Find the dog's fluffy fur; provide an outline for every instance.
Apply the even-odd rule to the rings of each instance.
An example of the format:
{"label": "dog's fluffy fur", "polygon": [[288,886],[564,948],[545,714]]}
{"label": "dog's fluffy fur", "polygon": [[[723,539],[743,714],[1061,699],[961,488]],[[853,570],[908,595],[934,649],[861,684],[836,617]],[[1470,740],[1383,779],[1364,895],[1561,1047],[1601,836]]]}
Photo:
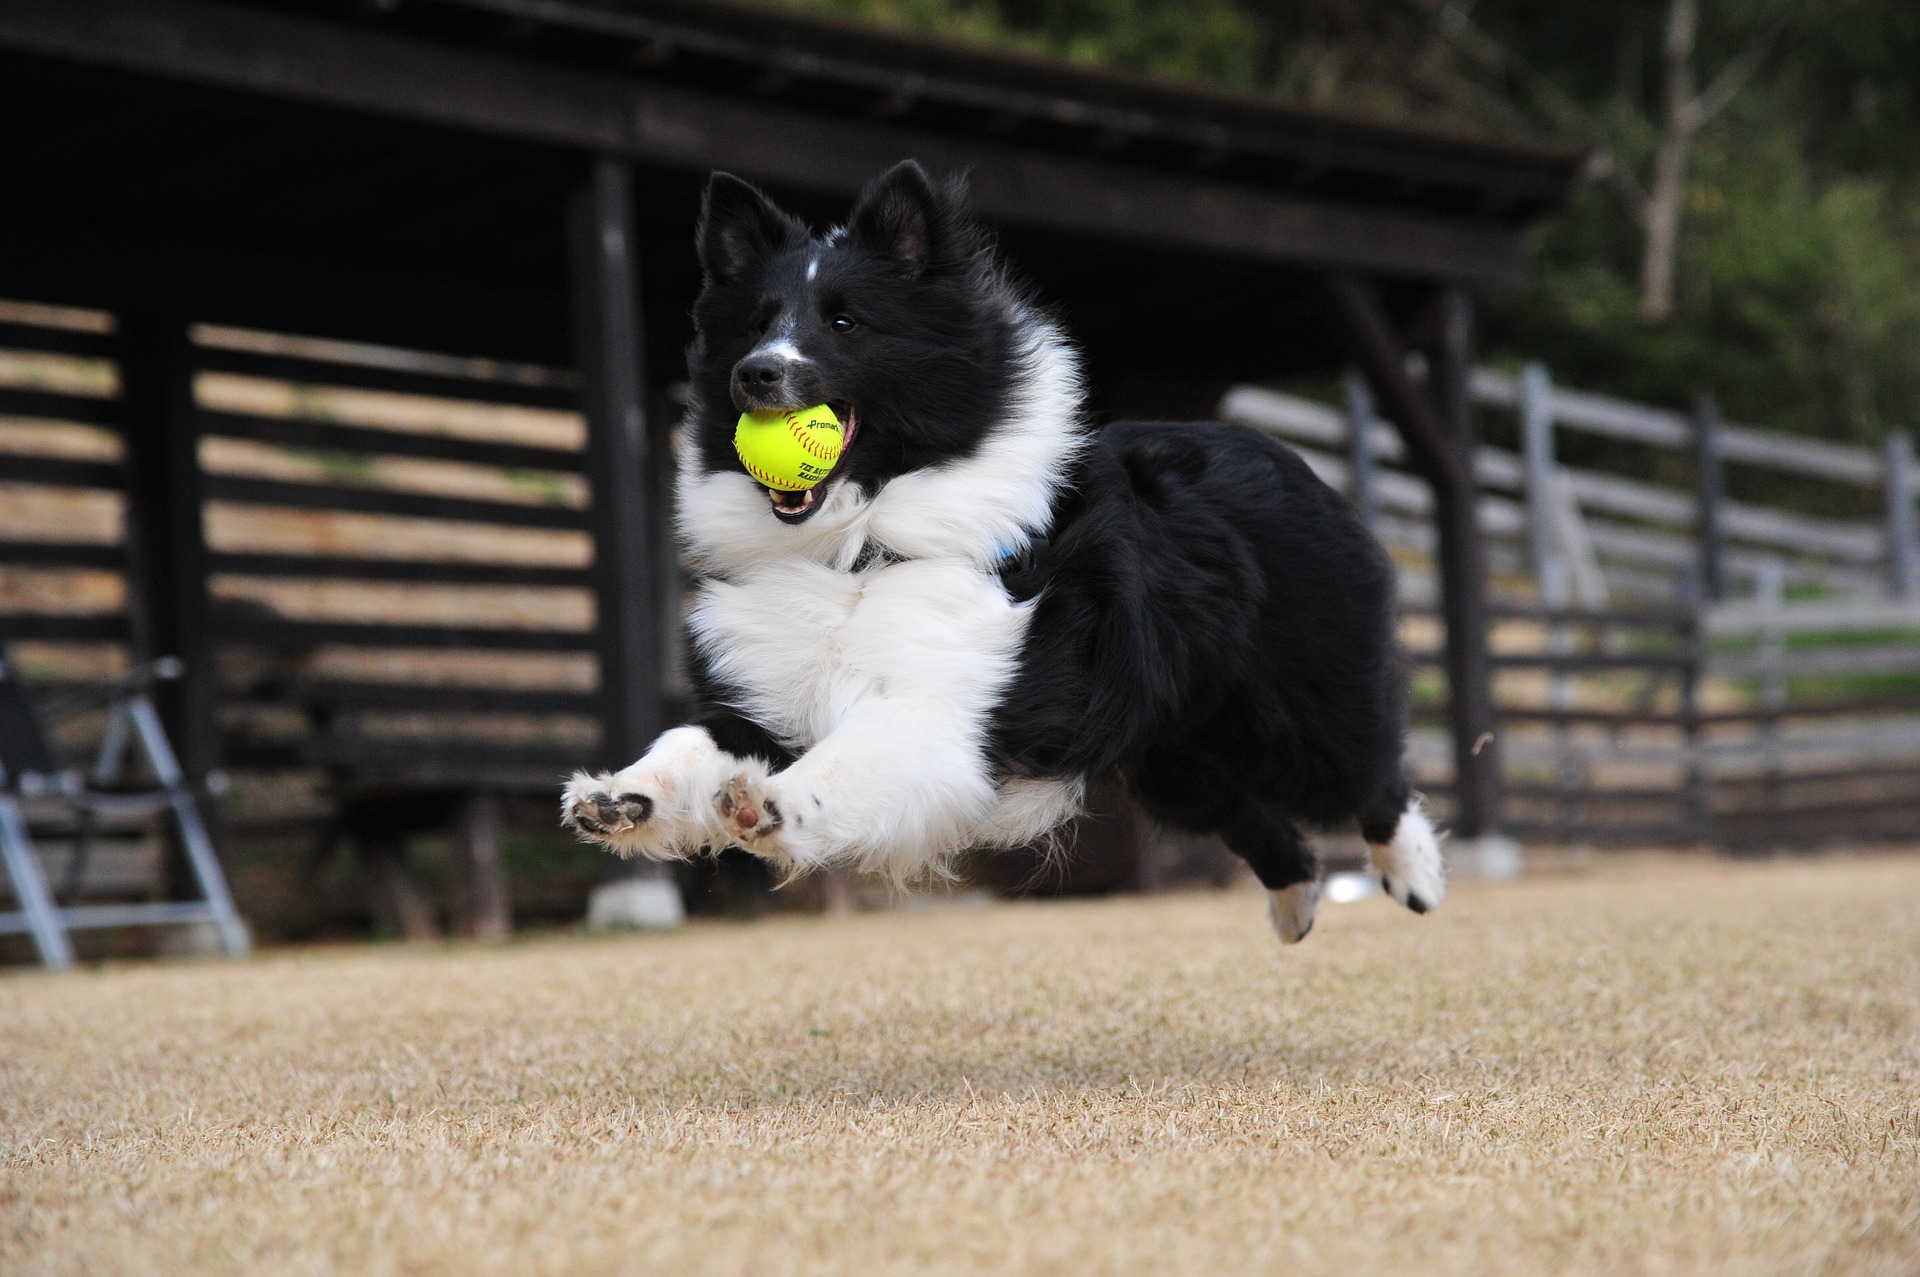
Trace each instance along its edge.
{"label": "dog's fluffy fur", "polygon": [[[562,803],[568,825],[620,853],[667,857],[738,845],[795,873],[838,862],[903,878],[938,872],[964,847],[1030,843],[1074,815],[1091,780],[1115,772],[1147,813],[1178,828],[1220,834],[1271,891],[1274,928],[1289,942],[1311,929],[1319,866],[1298,825],[1357,820],[1390,893],[1417,912],[1438,904],[1445,887],[1436,837],[1404,775],[1405,684],[1394,636],[1392,568],[1349,506],[1288,449],[1254,432],[1210,423],[1085,422],[1078,357],[1056,324],[1006,273],[953,189],[940,190],[910,161],[872,182],[843,226],[816,237],[744,181],[714,175],[697,240],[705,277],[688,364],[693,388],[678,482],[679,535],[700,576],[690,620],[699,715],[620,773],[575,776]],[[830,476],[809,495],[772,493],[747,475],[731,444],[739,411],[831,403],[848,425],[848,445]]]}

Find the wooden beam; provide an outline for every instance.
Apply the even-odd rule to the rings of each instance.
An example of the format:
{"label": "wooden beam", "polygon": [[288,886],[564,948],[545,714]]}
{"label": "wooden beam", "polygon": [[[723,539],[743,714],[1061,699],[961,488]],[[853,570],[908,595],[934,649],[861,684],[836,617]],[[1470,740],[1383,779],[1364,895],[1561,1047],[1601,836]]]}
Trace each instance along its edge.
{"label": "wooden beam", "polygon": [[[221,766],[211,599],[209,592],[192,350],[185,318],[173,311],[130,309],[119,314],[119,359],[126,463],[128,580],[134,656],[142,661],[171,656],[183,662],[183,676],[157,685],[154,698],[168,737],[210,832],[221,830],[220,812],[207,796],[207,778]],[[164,872],[166,896],[171,900],[198,900],[206,893],[191,852],[178,831],[170,830]]]}
{"label": "wooden beam", "polygon": [[1437,297],[1439,330],[1428,352],[1430,394],[1451,454],[1458,462],[1463,488],[1444,497],[1436,490],[1436,523],[1446,640],[1445,649],[1455,771],[1453,831],[1462,838],[1478,838],[1498,831],[1500,811],[1500,748],[1492,705],[1492,663],[1490,657],[1485,545],[1478,522],[1478,495],[1469,462],[1478,449],[1478,435],[1471,394],[1475,338],[1473,304],[1465,290],[1450,286]]}
{"label": "wooden beam", "polygon": [[1297,264],[1351,268],[1415,278],[1517,283],[1526,269],[1521,230],[1506,224],[1278,193],[1106,160],[1043,152],[998,141],[906,129],[652,83],[638,76],[588,72],[299,17],[182,0],[10,0],[0,21],[0,48],[92,66],[107,67],[697,170],[720,167],[797,188],[845,195],[902,155],[914,155],[936,170],[970,170],[977,208],[998,220]]}
{"label": "wooden beam", "polygon": [[1373,287],[1349,275],[1335,275],[1330,282],[1335,307],[1356,358],[1389,419],[1396,425],[1410,456],[1432,488],[1445,641],[1443,656],[1449,687],[1449,718],[1455,769],[1453,829],[1464,838],[1495,832],[1498,823],[1499,777],[1487,636],[1488,622],[1484,542],[1478,522],[1478,493],[1468,463],[1476,449],[1469,381],[1472,369],[1472,306],[1464,291],[1449,289],[1441,293],[1438,338],[1428,353],[1431,395],[1415,384],[1407,369],[1407,350]]}
{"label": "wooden beam", "polygon": [[[566,312],[559,288],[550,296],[477,284],[473,281],[194,244],[162,237],[74,234],[33,222],[7,224],[7,234],[35,250],[0,257],[0,294],[106,308],[164,309],[186,313],[192,321],[507,360],[559,365],[567,359]],[[0,412],[88,420],[112,414],[111,402],[8,390],[0,392]],[[234,352],[203,349],[208,366],[234,362]],[[352,369],[342,368],[341,384],[351,384]],[[0,7],[0,38],[4,38],[5,10]]]}
{"label": "wooden beam", "polygon": [[197,783],[218,764],[218,733],[215,725],[211,604],[207,589],[203,511],[204,491],[198,456],[198,427],[192,382],[194,367],[185,321],[176,314],[139,310],[120,315],[123,430],[126,452],[128,580],[135,654],[142,661],[171,655],[185,663],[185,677],[158,688],[157,699],[182,768]]}
{"label": "wooden beam", "polygon": [[584,465],[591,485],[590,526],[593,532],[600,689],[606,708],[601,748],[608,766],[622,766],[635,760],[663,726],[661,674],[655,619],[660,602],[650,546],[663,529],[653,500],[639,280],[630,172],[619,158],[598,157],[570,209],[570,263],[581,406],[589,427]]}
{"label": "wooden beam", "polygon": [[1345,272],[1329,276],[1329,290],[1353,355],[1378,398],[1385,416],[1396,425],[1412,462],[1437,492],[1442,486],[1456,491],[1468,485],[1464,460],[1454,454],[1433,406],[1408,373],[1406,348],[1374,287]]}

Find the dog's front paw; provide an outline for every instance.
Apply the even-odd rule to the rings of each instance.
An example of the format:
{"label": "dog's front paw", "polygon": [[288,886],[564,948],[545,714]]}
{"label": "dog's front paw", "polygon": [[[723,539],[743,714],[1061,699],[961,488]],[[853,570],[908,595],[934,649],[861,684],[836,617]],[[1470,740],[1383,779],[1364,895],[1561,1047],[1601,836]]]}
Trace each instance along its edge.
{"label": "dog's front paw", "polygon": [[585,840],[600,843],[621,854],[630,855],[642,849],[657,806],[656,798],[622,782],[610,772],[595,776],[582,772],[575,774],[563,792],[561,822]]}

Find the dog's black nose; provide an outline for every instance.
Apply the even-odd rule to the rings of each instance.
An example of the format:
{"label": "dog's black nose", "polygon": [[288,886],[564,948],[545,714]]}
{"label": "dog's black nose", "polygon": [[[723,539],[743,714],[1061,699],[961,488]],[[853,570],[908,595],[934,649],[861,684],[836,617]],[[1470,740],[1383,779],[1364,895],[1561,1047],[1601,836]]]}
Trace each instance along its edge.
{"label": "dog's black nose", "polygon": [[779,386],[786,373],[786,361],[772,354],[758,354],[742,359],[734,368],[734,381],[738,390],[753,398],[762,397]]}

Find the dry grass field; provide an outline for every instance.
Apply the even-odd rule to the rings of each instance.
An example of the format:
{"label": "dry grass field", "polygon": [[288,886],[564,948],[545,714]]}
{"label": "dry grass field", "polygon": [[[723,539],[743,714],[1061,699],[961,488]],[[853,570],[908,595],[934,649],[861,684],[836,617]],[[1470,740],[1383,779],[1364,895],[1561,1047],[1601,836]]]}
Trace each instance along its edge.
{"label": "dry grass field", "polygon": [[1266,929],[1256,892],[699,926],[672,936],[538,939],[497,950],[375,947],[275,953],[243,965],[144,966],[0,979],[0,1272],[27,1273],[1329,1273],[1912,1273],[1920,1270],[1920,857],[1734,865],[1706,860],[1597,862],[1586,871],[1462,889],[1425,920],[1379,900],[1328,908],[1306,944],[1283,952]]}

